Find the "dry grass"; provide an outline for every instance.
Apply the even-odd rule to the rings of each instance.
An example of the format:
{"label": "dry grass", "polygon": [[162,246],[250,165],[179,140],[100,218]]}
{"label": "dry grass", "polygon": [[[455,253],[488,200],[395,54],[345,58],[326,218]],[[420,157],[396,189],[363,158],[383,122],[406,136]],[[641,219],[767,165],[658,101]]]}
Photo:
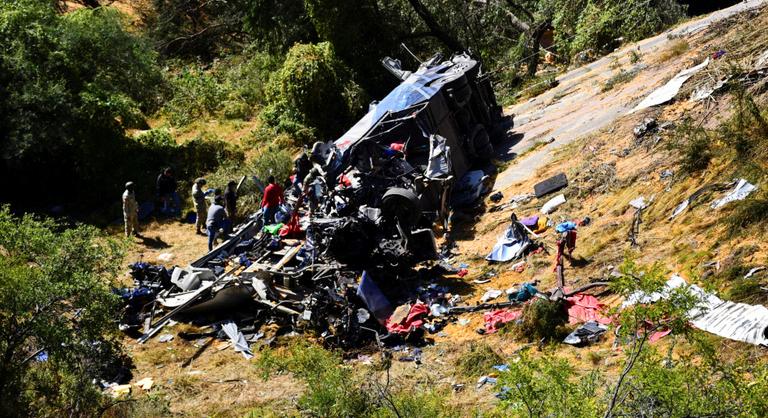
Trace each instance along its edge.
{"label": "dry grass", "polygon": [[691,47],[687,40],[679,39],[674,41],[662,52],[656,57],[656,63],[663,63],[680,56],[687,52]]}

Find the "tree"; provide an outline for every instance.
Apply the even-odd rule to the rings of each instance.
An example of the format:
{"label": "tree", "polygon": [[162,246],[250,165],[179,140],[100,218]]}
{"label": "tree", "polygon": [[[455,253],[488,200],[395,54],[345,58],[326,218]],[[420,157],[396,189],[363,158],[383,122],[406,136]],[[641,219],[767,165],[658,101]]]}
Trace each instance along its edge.
{"label": "tree", "polygon": [[0,210],[0,334],[0,416],[23,416],[33,411],[38,415],[88,415],[100,404],[100,392],[92,382],[94,378],[115,379],[121,353],[115,325],[117,297],[111,292],[110,280],[115,278],[121,266],[122,250],[117,242],[103,238],[95,228],[82,226],[66,229],[50,219],[38,219],[30,215],[15,217],[5,205]]}
{"label": "tree", "polygon": [[[105,183],[124,183],[125,179],[113,179],[114,159],[124,148],[124,132],[126,128],[146,128],[145,116],[157,110],[163,79],[156,62],[156,55],[143,39],[125,30],[123,18],[117,10],[109,8],[81,9],[59,16],[51,3],[34,0],[8,0],[0,3],[0,91],[0,152],[2,159],[0,174],[5,178],[14,177],[18,192],[8,197],[15,202],[39,203],[42,194],[52,201],[73,200],[73,190],[103,192]],[[88,188],[82,187],[78,179],[90,179]]]}

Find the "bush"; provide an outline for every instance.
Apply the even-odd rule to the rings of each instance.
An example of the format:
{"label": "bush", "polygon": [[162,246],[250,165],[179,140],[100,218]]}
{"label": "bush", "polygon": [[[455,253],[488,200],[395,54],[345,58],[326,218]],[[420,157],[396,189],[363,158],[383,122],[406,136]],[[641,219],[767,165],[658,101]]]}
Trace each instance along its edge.
{"label": "bush", "polygon": [[563,327],[567,323],[568,317],[563,301],[550,301],[545,299],[537,298],[524,306],[520,323],[515,323],[511,327],[507,327],[513,334],[516,338],[530,342],[537,342],[541,340],[550,340],[562,337],[565,333]]}
{"label": "bush", "polygon": [[263,350],[255,364],[265,380],[272,374],[278,372],[289,372],[306,384],[306,390],[297,401],[297,406],[302,415],[330,417],[411,417],[415,418],[448,417],[460,416],[459,412],[447,405],[445,398],[449,392],[439,390],[400,385],[396,382],[381,383],[373,370],[368,370],[363,373],[356,373],[350,366],[343,364],[339,353],[326,350],[302,341],[285,348],[276,350],[271,349]]}
{"label": "bush", "polygon": [[163,80],[156,62],[156,55],[143,38],[125,30],[122,16],[113,8],[81,9],[60,16],[49,1],[14,0],[0,2],[0,85],[0,150],[3,158],[0,168],[0,177],[14,179],[15,192],[7,199],[30,206],[75,201],[84,194],[92,192],[103,197],[109,190],[109,183],[124,183],[114,175],[116,161],[122,161],[131,157],[125,154],[124,132],[126,128],[146,128],[145,115],[153,112],[157,107]]}
{"label": "bush", "polygon": [[341,135],[361,109],[360,100],[351,100],[362,95],[361,89],[351,81],[350,71],[337,59],[330,43],[324,42],[317,44],[297,44],[290,49],[281,69],[274,73],[269,83],[267,94],[269,105],[263,112],[262,119],[279,131],[293,134],[309,129],[311,138],[323,140],[333,139]]}
{"label": "bush", "polygon": [[621,2],[607,2],[599,0],[589,0],[578,18],[578,23],[575,30],[575,36],[569,48],[572,52],[591,50],[602,53],[609,52],[619,45],[618,39],[622,37],[625,42],[637,41],[658,32],[685,17],[685,8],[673,0],[633,0]]}
{"label": "bush", "polygon": [[[0,348],[5,358],[0,364],[0,416],[85,416],[94,415],[102,400],[100,391],[93,383],[93,379],[115,380],[126,361],[121,352],[121,346],[115,323],[119,300],[111,291],[110,284],[120,271],[123,252],[120,243],[103,237],[95,228],[82,226],[66,229],[53,221],[26,216],[19,218],[12,216],[7,206],[0,208],[0,301]],[[39,361],[34,358],[39,349],[47,355],[47,360]]]}
{"label": "bush", "polygon": [[713,157],[712,141],[708,132],[700,126],[694,126],[693,122],[690,118],[686,118],[676,127],[671,141],[669,147],[675,150],[680,154],[681,160],[680,162],[681,170],[686,173],[693,173],[701,171],[708,167]]}
{"label": "bush", "polygon": [[491,370],[494,365],[502,364],[503,360],[500,355],[495,352],[487,343],[477,342],[472,342],[469,346],[469,351],[465,352],[456,362],[455,366],[462,374],[468,377],[478,377],[487,374]]}

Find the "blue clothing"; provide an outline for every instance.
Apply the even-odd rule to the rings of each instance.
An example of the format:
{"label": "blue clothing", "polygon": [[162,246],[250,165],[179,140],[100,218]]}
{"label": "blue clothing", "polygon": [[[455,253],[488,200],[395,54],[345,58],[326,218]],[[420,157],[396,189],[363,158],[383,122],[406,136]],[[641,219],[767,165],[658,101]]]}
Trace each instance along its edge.
{"label": "blue clothing", "polygon": [[571,221],[567,221],[557,225],[555,229],[557,233],[561,233],[573,230],[575,230],[577,227],[576,223]]}
{"label": "blue clothing", "polygon": [[275,216],[280,208],[277,206],[270,207],[267,206],[263,208],[263,213],[264,225],[270,225],[275,223]]}
{"label": "blue clothing", "polygon": [[223,221],[226,215],[224,207],[219,204],[215,203],[208,208],[206,223],[206,225],[209,229],[214,226],[217,230],[222,227]]}
{"label": "blue clothing", "polygon": [[218,233],[218,228],[213,227],[208,225],[207,229],[208,241],[208,250],[210,251],[213,249],[216,237]]}

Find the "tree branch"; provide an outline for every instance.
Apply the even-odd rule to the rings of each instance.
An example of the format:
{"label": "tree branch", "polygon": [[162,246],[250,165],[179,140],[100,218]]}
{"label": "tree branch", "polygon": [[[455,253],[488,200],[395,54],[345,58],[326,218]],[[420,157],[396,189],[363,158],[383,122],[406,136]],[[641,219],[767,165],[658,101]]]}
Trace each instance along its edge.
{"label": "tree branch", "polygon": [[420,0],[408,0],[408,1],[414,10],[421,19],[434,35],[436,37],[454,52],[461,52],[466,50],[462,43],[443,29],[439,24],[432,13],[428,10]]}

